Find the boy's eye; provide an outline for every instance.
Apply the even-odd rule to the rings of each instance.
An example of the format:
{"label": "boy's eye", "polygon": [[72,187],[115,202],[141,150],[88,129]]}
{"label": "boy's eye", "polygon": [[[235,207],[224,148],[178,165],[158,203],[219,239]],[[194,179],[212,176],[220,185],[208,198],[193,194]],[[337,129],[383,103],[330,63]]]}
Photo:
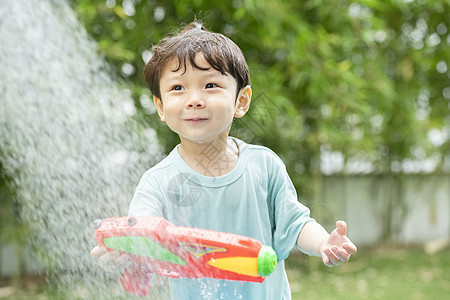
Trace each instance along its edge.
{"label": "boy's eye", "polygon": [[181,85],[176,85],[172,87],[171,90],[180,91],[184,89]]}
{"label": "boy's eye", "polygon": [[218,87],[218,85],[214,83],[208,83],[205,88],[213,88]]}

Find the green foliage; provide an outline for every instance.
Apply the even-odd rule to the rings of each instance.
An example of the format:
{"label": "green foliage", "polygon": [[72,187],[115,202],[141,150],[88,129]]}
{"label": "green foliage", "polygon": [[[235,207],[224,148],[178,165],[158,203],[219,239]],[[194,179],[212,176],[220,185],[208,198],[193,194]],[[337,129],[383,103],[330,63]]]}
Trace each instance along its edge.
{"label": "green foliage", "polygon": [[16,243],[18,247],[22,247],[26,242],[26,236],[28,235],[29,229],[27,225],[21,222],[20,213],[20,206],[16,200],[13,185],[13,180],[10,174],[8,176],[4,170],[2,162],[0,160],[0,201],[2,209],[0,211],[0,244]]}
{"label": "green foliage", "polygon": [[292,292],[292,299],[331,299],[336,300],[343,299],[347,300],[358,299],[384,299],[388,300],[403,299],[436,299],[443,300],[448,298],[448,286],[450,279],[450,263],[449,256],[450,250],[447,249],[429,256],[420,249],[378,249],[374,250],[370,249],[360,249],[360,253],[351,258],[350,263],[331,269],[321,264],[315,271],[308,267],[308,263],[318,262],[319,258],[308,258],[303,255],[291,255],[286,261],[286,267]]}
{"label": "green foliage", "polygon": [[[318,196],[321,172],[321,153],[340,152],[345,159],[357,158],[372,163],[372,173],[402,172],[401,163],[405,160],[420,160],[435,153],[442,161],[449,148],[447,139],[433,146],[427,138],[429,129],[448,130],[450,125],[449,108],[450,89],[448,63],[450,56],[448,35],[450,6],[449,1],[334,1],[324,0],[290,1],[271,0],[261,1],[221,1],[217,0],[175,1],[140,0],[104,1],[73,0],[73,6],[89,32],[99,42],[99,50],[115,68],[118,75],[126,79],[134,93],[139,118],[148,126],[155,127],[167,152],[179,141],[160,121],[152,109],[146,109],[151,95],[145,89],[142,73],[146,52],[164,36],[196,18],[202,20],[210,30],[225,33],[240,46],[246,56],[251,70],[254,95],[252,106],[247,116],[235,122],[232,134],[251,142],[263,144],[271,148],[282,157],[295,184],[307,202]],[[132,66],[130,73],[124,66]]]}
{"label": "green foliage", "polygon": [[20,210],[20,206],[15,197],[13,186],[13,180],[11,176],[6,174],[2,163],[0,160],[0,201],[1,207],[0,214],[0,251],[3,250],[1,245],[10,245],[14,247],[19,261],[19,269],[12,275],[11,284],[16,287],[22,286],[21,277],[25,274],[24,250],[29,234],[29,226],[21,221]]}

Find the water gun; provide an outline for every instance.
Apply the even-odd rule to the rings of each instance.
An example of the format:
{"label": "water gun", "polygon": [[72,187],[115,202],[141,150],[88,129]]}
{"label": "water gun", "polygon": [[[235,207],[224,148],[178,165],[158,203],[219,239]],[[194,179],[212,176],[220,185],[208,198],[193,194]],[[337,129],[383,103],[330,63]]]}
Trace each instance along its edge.
{"label": "water gun", "polygon": [[275,251],[270,247],[262,245],[258,240],[234,234],[200,229],[175,226],[162,217],[117,217],[97,221],[97,227],[95,237],[97,244],[107,248],[129,253],[135,263],[124,271],[121,280],[122,285],[127,292],[139,297],[144,297],[150,290],[151,277],[155,274],[161,276],[173,278],[199,278],[206,277],[220,279],[254,282],[261,282],[274,271],[277,263],[277,257]]}

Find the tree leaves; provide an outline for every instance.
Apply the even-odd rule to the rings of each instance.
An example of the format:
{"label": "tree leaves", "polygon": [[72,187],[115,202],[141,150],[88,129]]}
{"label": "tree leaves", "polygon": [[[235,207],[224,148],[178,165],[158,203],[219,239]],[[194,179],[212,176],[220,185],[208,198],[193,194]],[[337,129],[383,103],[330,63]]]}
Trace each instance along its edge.
{"label": "tree leaves", "polygon": [[[73,5],[88,30],[99,43],[99,48],[116,68],[119,75],[123,64],[128,63],[136,67],[136,72],[125,77],[135,86],[145,86],[141,74],[144,63],[140,53],[147,50],[163,36],[195,18],[203,19],[209,29],[227,34],[242,48],[250,66],[255,99],[247,116],[235,124],[232,134],[270,147],[282,156],[298,188],[309,174],[320,172],[320,164],[310,164],[311,160],[320,161],[321,148],[340,153],[345,160],[357,156],[359,160],[373,164],[372,172],[391,172],[391,162],[414,158],[412,149],[425,149],[429,155],[438,151],[449,151],[448,137],[438,148],[430,144],[426,134],[431,127],[446,130],[450,127],[449,106],[449,27],[448,18],[450,6],[447,0],[430,3],[423,1],[393,1],[387,2],[370,0],[348,1],[309,0],[300,2],[268,0],[264,1],[235,1],[203,0],[174,2],[129,0],[107,2],[115,4],[107,6],[103,0],[88,1],[74,0]],[[143,121],[154,126],[163,135],[169,134],[153,116],[142,109]],[[161,138],[168,152],[177,142],[177,138]],[[127,16],[123,9],[124,5],[133,5],[135,13]],[[142,89],[134,89],[138,100]],[[127,26],[124,21],[133,22],[133,26]]]}

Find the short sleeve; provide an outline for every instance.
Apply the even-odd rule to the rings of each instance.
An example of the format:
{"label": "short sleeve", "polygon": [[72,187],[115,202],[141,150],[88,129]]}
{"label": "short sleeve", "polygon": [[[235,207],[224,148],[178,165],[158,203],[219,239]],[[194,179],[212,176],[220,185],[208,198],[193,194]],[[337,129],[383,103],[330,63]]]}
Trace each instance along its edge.
{"label": "short sleeve", "polygon": [[272,217],[274,221],[273,232],[273,245],[279,260],[283,260],[287,258],[290,252],[297,242],[298,237],[303,227],[307,222],[314,221],[310,216],[310,210],[298,201],[296,190],[292,182],[287,173],[285,166],[277,156],[273,163],[270,181],[271,185]]}
{"label": "short sleeve", "polygon": [[162,198],[157,188],[150,183],[154,182],[151,179],[151,174],[145,174],[142,178],[138,186],[135,191],[133,198],[130,204],[129,209],[128,216],[147,216],[164,217],[164,207],[161,201]]}

